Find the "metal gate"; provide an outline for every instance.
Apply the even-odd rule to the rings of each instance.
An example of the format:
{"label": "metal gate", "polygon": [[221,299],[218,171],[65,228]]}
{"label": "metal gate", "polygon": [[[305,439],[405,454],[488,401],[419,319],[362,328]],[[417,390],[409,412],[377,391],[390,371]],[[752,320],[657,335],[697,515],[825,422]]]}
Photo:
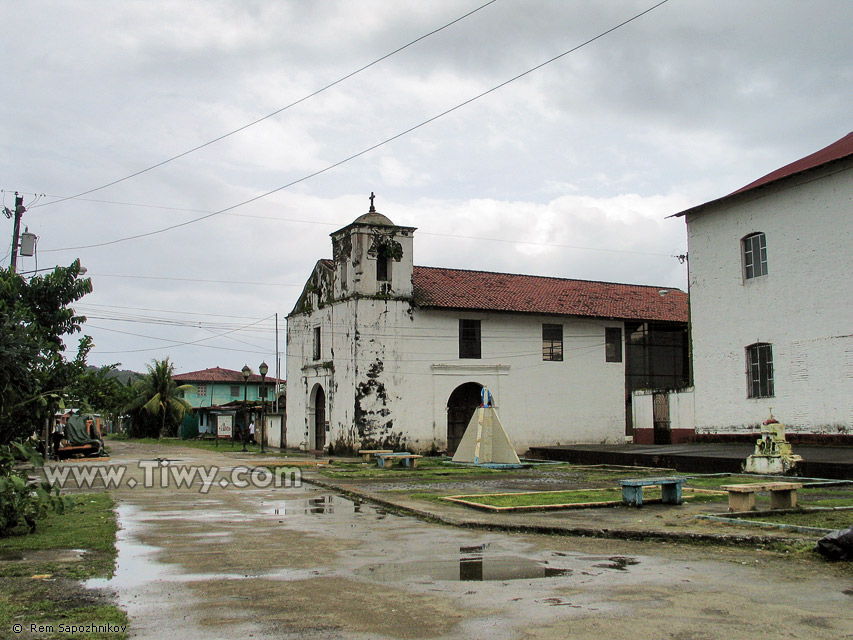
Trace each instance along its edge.
{"label": "metal gate", "polygon": [[653,422],[654,444],[671,444],[670,416],[669,405],[669,393],[655,393],[653,396]]}

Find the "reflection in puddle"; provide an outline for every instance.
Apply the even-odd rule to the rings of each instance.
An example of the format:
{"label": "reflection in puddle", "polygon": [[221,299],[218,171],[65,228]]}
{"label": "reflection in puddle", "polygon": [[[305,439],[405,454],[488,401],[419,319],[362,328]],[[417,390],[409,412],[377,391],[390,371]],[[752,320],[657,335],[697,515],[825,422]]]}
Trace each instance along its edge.
{"label": "reflection in puddle", "polygon": [[614,556],[607,558],[607,563],[595,564],[594,567],[598,568],[613,569],[621,571],[626,571],[628,566],[639,565],[639,561],[634,558],[619,556]]}
{"label": "reflection in puddle", "polygon": [[372,515],[378,520],[384,519],[388,515],[386,511],[378,507],[369,506],[362,501],[348,499],[332,494],[324,494],[318,497],[268,502],[265,506],[265,513],[278,516],[301,516],[305,515],[318,516],[325,516],[334,515],[338,519],[347,519],[354,515]]}
{"label": "reflection in puddle", "polygon": [[501,556],[491,557],[479,555],[477,556],[465,556],[456,560],[435,560],[393,564],[384,564],[368,566],[361,571],[374,578],[384,580],[406,580],[417,576],[443,581],[501,581],[545,578],[569,575],[573,572],[569,569],[551,567],[541,561],[517,556]]}
{"label": "reflection in puddle", "polygon": [[84,585],[88,588],[120,588],[135,587],[152,581],[166,579],[175,572],[168,567],[155,561],[155,557],[160,550],[156,547],[132,541],[130,530],[133,526],[134,520],[139,521],[139,510],[130,505],[120,504],[116,510],[121,527],[117,532],[115,545],[117,550],[116,569],[113,578],[95,578],[84,581]]}

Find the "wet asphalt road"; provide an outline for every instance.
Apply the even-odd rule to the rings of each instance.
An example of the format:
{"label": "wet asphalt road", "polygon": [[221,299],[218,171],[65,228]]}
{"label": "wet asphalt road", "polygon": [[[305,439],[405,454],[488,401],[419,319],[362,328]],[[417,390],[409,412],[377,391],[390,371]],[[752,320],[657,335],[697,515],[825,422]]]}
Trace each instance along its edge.
{"label": "wet asphalt road", "polygon": [[[112,592],[129,614],[134,638],[610,638],[694,640],[744,638],[853,638],[853,580],[830,565],[800,561],[791,563],[775,554],[750,550],[486,532],[437,525],[388,513],[368,503],[359,504],[317,487],[219,486],[219,479],[230,480],[245,461],[235,456],[190,449],[168,448],[171,467],[219,468],[213,483],[176,487],[173,477],[152,466],[165,449],[111,442],[113,465],[124,464],[128,471],[120,487],[111,490],[118,503],[120,525],[118,567],[114,579],[90,581],[87,586]],[[143,487],[146,471],[155,486]],[[129,489],[129,477],[141,483]]]}

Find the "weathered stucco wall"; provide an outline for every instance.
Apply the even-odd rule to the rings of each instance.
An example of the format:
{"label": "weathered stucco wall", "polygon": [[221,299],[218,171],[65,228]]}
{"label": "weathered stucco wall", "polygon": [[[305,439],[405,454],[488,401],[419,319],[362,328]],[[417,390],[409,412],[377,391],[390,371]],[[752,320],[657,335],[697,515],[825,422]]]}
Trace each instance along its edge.
{"label": "weathered stucco wall", "polygon": [[[467,313],[416,309],[404,301],[363,298],[343,301],[304,316],[291,317],[288,321],[288,446],[299,446],[308,432],[307,447],[313,448],[311,394],[315,384],[322,384],[328,400],[329,438],[334,445],[358,446],[363,443],[387,446],[401,445],[419,451],[446,447],[448,399],[456,387],[472,381],[490,388],[509,436],[522,452],[532,445],[578,442],[617,442],[623,440],[625,419],[624,386],[624,363],[606,363],[604,342],[605,326],[622,326],[617,322],[502,314]],[[481,320],[482,359],[459,359],[459,318]],[[542,322],[564,325],[564,361],[551,362],[542,360]],[[313,328],[320,326],[325,351],[318,362],[313,359]]]}
{"label": "weathered stucco wall", "polygon": [[[697,433],[727,433],[752,432],[771,412],[794,433],[853,434],[853,322],[853,289],[850,266],[853,261],[850,220],[853,203],[853,170],[849,161],[843,166],[833,165],[820,175],[813,173],[779,187],[770,186],[712,209],[688,216],[691,308]],[[748,400],[745,347],[758,342],[772,343],[774,371],[774,397]],[[745,281],[742,270],[741,239],[752,232],[766,233],[768,274]]]}

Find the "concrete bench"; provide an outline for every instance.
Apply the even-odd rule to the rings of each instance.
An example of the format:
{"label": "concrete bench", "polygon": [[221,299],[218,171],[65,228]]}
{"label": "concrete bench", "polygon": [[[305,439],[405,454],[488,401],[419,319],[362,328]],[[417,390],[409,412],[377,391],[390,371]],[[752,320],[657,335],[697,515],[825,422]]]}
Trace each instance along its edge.
{"label": "concrete bench", "polygon": [[372,455],[381,454],[393,453],[393,450],[387,450],[381,449],[379,450],[359,450],[358,454],[362,456],[365,462],[369,462]]}
{"label": "concrete bench", "polygon": [[380,468],[392,467],[394,461],[398,461],[402,467],[413,468],[417,467],[417,461],[423,456],[404,452],[402,453],[379,453],[375,454],[377,461],[377,466]]}
{"label": "concrete bench", "polygon": [[744,511],[750,511],[755,509],[755,492],[762,491],[770,492],[771,504],[771,509],[789,509],[797,506],[796,490],[802,488],[802,483],[769,482],[771,483],[759,483],[728,485],[721,486],[722,490],[728,491],[729,505],[729,511],[739,512]]}
{"label": "concrete bench", "polygon": [[682,477],[660,477],[656,478],[651,478],[619,480],[622,490],[622,503],[639,507],[643,504],[643,487],[648,486],[661,486],[662,502],[677,505],[682,503],[682,485],[686,482],[686,478]]}

